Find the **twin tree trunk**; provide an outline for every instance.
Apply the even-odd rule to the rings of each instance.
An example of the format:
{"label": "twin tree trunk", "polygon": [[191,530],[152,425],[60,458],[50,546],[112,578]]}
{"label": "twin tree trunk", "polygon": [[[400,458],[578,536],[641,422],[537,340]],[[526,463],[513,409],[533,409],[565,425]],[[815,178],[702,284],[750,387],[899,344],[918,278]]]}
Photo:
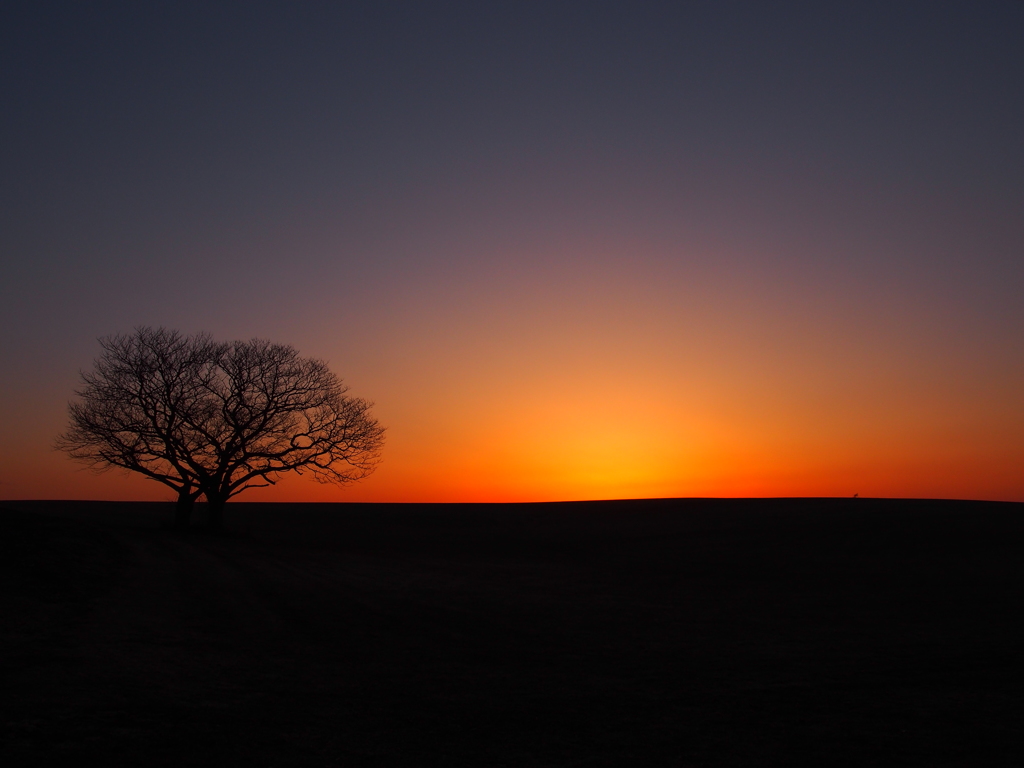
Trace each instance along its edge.
{"label": "twin tree trunk", "polygon": [[[178,490],[178,496],[175,509],[175,527],[184,529],[189,527],[197,496],[191,487],[187,486]],[[211,494],[206,494],[207,502],[207,525],[214,530],[223,530],[224,511],[228,496],[220,494]]]}
{"label": "twin tree trunk", "polygon": [[218,531],[223,530],[224,509],[228,499],[228,494],[216,494],[206,493],[207,502],[208,522],[210,529]]}
{"label": "twin tree trunk", "polygon": [[194,506],[194,499],[190,488],[186,487],[179,490],[175,511],[175,526],[179,528],[188,528]]}

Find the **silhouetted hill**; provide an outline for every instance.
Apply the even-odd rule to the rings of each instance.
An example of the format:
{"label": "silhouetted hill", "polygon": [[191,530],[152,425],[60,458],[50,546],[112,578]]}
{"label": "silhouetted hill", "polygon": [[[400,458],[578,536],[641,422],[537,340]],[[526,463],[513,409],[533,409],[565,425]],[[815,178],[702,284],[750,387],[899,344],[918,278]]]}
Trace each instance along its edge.
{"label": "silhouetted hill", "polygon": [[5,765],[78,764],[89,757],[115,765],[491,766],[744,765],[1012,765],[1024,751],[1021,712],[1024,575],[1024,505],[947,501],[783,499],[779,500],[666,500],[505,505],[232,504],[224,536],[166,530],[172,505],[98,502],[4,502],[2,656]]}

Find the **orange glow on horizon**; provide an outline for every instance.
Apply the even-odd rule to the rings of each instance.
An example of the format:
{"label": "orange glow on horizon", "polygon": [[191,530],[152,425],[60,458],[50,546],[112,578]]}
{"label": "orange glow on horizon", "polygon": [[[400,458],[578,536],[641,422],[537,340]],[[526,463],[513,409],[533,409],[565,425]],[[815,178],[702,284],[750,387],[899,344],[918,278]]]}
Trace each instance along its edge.
{"label": "orange glow on horizon", "polygon": [[[300,477],[283,477],[276,487],[249,490],[235,499],[242,501],[518,502],[628,498],[845,496],[963,498],[1024,501],[1019,469],[1018,425],[976,403],[958,417],[935,424],[931,415],[943,406],[939,394],[912,400],[897,391],[871,404],[872,419],[864,418],[865,408],[844,411],[837,406],[852,396],[837,386],[831,399],[793,384],[789,398],[778,397],[779,385],[746,387],[733,378],[690,377],[683,386],[659,368],[611,373],[594,364],[567,372],[549,363],[517,378],[483,368],[477,379],[465,371],[455,371],[467,383],[462,390],[443,379],[421,389],[421,401],[376,411],[390,430],[382,464],[372,477],[342,489]],[[41,441],[5,462],[7,476],[18,480],[1,487],[3,498],[68,498],[172,500],[172,492],[161,485],[116,470],[98,476],[83,470]]]}

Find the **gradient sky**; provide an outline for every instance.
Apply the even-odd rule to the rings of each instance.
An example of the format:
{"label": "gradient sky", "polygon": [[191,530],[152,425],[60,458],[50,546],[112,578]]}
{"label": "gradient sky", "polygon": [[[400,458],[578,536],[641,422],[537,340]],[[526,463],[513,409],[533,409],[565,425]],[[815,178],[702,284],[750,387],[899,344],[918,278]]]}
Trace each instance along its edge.
{"label": "gradient sky", "polygon": [[1024,500],[1024,10],[1022,2],[791,3],[519,2],[504,3],[5,3],[0,15],[0,321],[0,498],[171,499],[165,487],[119,473],[94,476],[51,448],[79,376],[99,353],[96,338],[145,325],[209,332],[219,339],[265,337],[327,360],[390,429],[383,464],[374,477],[344,490],[292,478],[247,500],[497,501],[682,496],[888,496]]}

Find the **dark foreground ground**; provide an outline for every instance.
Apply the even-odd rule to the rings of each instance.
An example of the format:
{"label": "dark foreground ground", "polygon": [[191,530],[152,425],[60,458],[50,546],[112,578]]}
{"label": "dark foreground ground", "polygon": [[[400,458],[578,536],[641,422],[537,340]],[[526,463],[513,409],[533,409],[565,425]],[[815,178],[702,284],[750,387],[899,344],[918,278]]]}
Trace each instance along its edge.
{"label": "dark foreground ground", "polygon": [[855,500],[648,501],[537,505],[231,505],[226,536],[165,531],[170,505],[64,502],[4,502],[1,573],[2,761],[5,765],[81,764],[89,756],[107,765],[324,766],[1007,766],[1024,764],[1024,504]]}

